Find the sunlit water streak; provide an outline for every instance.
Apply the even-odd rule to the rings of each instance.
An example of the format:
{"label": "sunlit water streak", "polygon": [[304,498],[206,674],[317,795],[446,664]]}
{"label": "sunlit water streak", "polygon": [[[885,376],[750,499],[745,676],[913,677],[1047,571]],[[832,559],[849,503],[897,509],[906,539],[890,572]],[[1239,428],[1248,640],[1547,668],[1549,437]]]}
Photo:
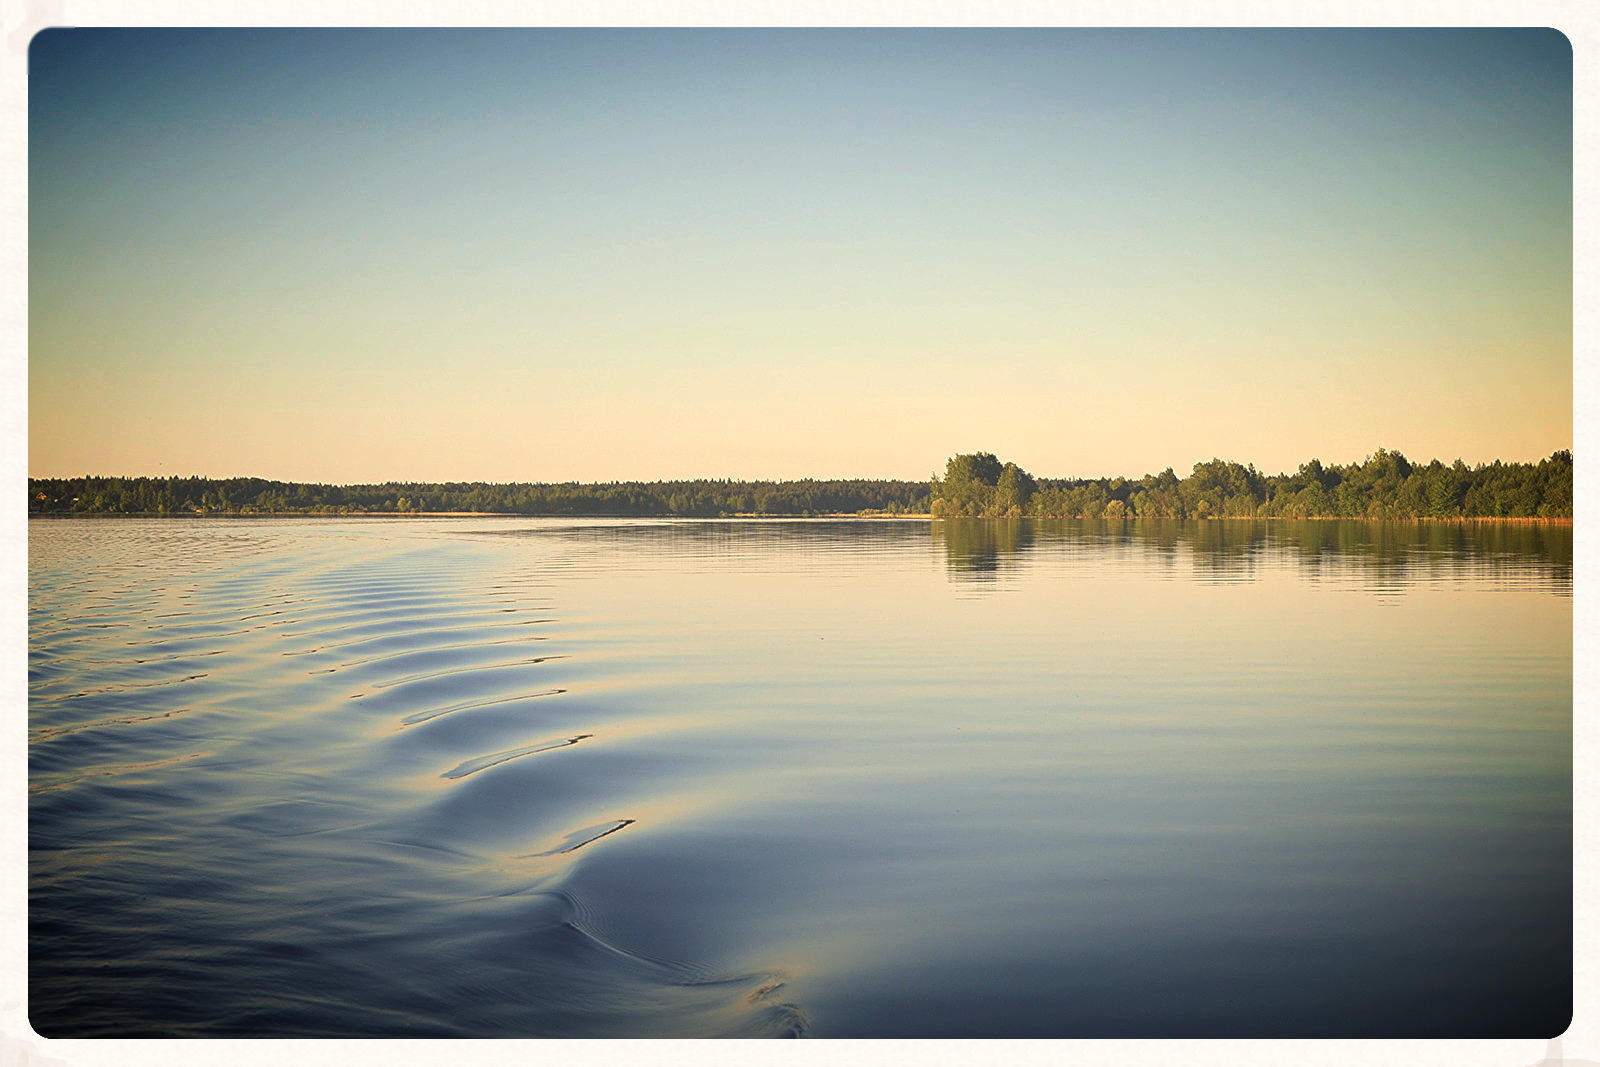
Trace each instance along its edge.
{"label": "sunlit water streak", "polygon": [[1345,524],[459,520],[37,521],[30,524],[30,1019],[48,1036],[1550,1036],[1571,1011],[1571,528]]}

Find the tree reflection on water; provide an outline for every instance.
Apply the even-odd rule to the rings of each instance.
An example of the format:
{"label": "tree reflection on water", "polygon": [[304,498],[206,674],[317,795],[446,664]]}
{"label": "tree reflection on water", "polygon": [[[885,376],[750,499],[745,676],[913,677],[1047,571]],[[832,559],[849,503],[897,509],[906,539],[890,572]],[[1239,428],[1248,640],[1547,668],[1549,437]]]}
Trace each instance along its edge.
{"label": "tree reflection on water", "polygon": [[1037,550],[1093,544],[1101,548],[1114,544],[1174,563],[1182,556],[1206,579],[1249,582],[1264,562],[1294,562],[1315,578],[1357,577],[1373,588],[1397,587],[1454,576],[1495,577],[1502,571],[1526,582],[1530,569],[1537,580],[1571,588],[1574,542],[1570,524],[1495,522],[1384,523],[1361,520],[1248,520],[1106,519],[1078,520],[980,519],[938,519],[929,524],[930,536],[943,550],[949,575],[954,580],[991,581],[1013,568],[1022,568]]}

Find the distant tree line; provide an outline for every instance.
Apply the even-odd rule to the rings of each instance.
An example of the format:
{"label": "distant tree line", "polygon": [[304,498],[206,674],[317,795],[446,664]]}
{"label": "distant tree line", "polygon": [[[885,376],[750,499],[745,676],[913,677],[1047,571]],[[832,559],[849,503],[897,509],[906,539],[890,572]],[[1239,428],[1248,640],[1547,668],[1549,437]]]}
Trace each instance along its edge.
{"label": "distant tree line", "polygon": [[1413,519],[1488,518],[1570,518],[1573,513],[1572,453],[1562,450],[1537,463],[1445,464],[1437,460],[1415,466],[1400,453],[1381,449],[1359,463],[1328,467],[1313,458],[1292,474],[1263,475],[1253,467],[1218,459],[1196,464],[1189,477],[1180,479],[1171,468],[1139,479],[1038,479],[988,453],[955,455],[947,463],[945,477],[931,480],[931,512],[936,516],[1090,518],[1147,517],[1182,518],[1231,517]]}
{"label": "distant tree line", "polygon": [[539,516],[723,516],[727,515],[932,514],[936,517],[1118,518],[1123,517],[1200,518],[1225,517],[1413,519],[1492,518],[1570,518],[1573,513],[1572,455],[1564,450],[1536,463],[1412,464],[1400,452],[1380,449],[1361,462],[1340,466],[1309,460],[1293,474],[1263,475],[1252,466],[1216,459],[1198,464],[1181,480],[1171,468],[1142,478],[1041,479],[986,452],[951,456],[943,474],[927,483],[868,479],[765,481],[713,480],[588,483],[389,483],[345,486],[274,481],[256,478],[142,477],[29,478],[29,514],[237,515],[468,512]]}
{"label": "distant tree line", "polygon": [[29,514],[232,515],[279,514],[323,515],[434,512],[469,512],[546,516],[634,516],[809,515],[870,512],[926,514],[930,503],[926,483],[866,479],[771,481],[694,480],[651,482],[573,483],[389,483],[347,486],[286,482],[244,477],[220,479],[193,477],[29,478]]}

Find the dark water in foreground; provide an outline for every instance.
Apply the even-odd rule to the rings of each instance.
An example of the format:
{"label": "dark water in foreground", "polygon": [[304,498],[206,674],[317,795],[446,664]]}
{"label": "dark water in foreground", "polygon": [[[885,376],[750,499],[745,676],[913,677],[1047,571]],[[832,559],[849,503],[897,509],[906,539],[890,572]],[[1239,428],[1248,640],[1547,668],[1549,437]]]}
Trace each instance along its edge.
{"label": "dark water in foreground", "polygon": [[30,522],[30,1020],[44,1036],[1550,1036],[1571,1016],[1571,528],[1340,523],[660,522],[453,520]]}

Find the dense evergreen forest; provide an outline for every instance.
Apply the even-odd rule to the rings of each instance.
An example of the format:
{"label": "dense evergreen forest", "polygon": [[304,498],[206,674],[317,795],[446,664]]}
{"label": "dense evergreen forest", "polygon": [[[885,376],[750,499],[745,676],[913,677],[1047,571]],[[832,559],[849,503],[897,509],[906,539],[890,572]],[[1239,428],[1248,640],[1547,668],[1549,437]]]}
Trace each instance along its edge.
{"label": "dense evergreen forest", "polygon": [[1253,467],[1218,459],[1196,464],[1188,478],[1179,478],[1171,469],[1141,478],[1041,479],[986,452],[951,456],[943,476],[923,482],[872,479],[771,481],[712,480],[592,483],[399,483],[343,486],[284,482],[254,478],[144,477],[29,478],[30,515],[110,514],[169,515],[358,514],[456,512],[554,516],[672,516],[878,514],[931,514],[936,517],[1185,518],[1236,517],[1415,519],[1496,518],[1564,519],[1573,516],[1572,455],[1562,450],[1537,463],[1413,464],[1397,451],[1379,450],[1361,462],[1340,466],[1309,460],[1291,474],[1263,475]]}

